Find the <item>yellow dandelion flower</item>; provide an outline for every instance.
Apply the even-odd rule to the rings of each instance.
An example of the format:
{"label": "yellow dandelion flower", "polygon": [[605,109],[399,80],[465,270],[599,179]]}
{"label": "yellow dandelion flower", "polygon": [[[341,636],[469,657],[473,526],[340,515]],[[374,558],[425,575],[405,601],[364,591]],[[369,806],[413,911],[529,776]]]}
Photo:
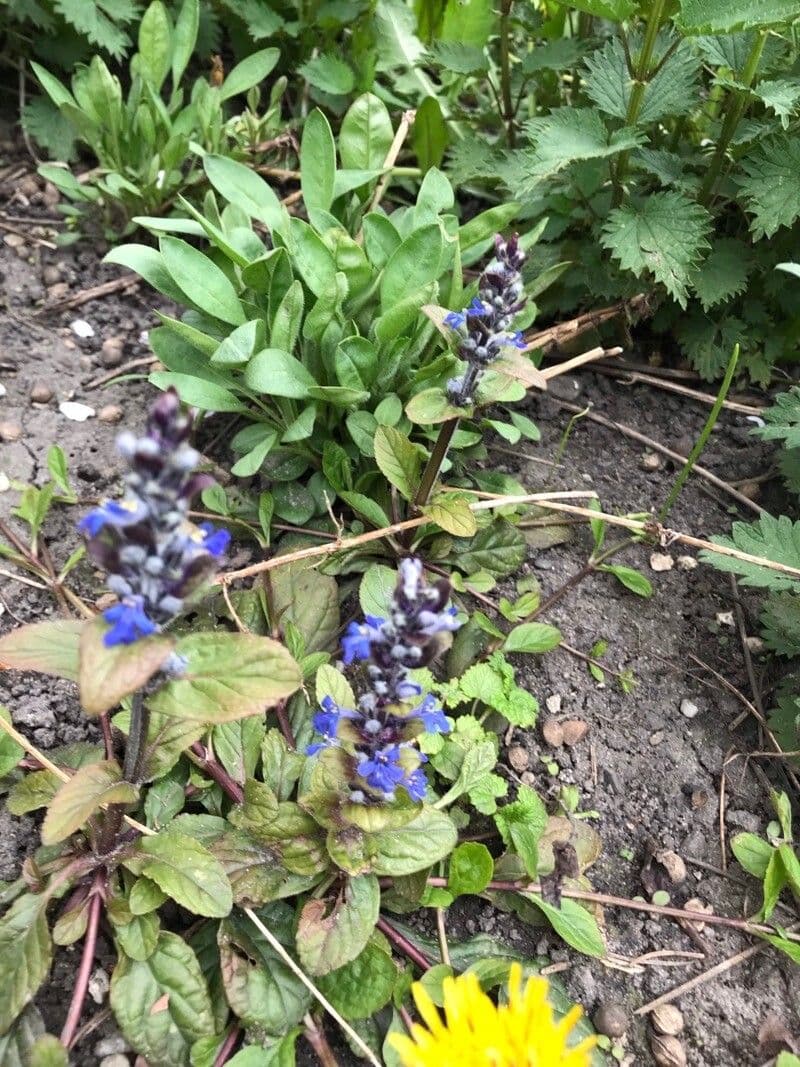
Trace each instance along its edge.
{"label": "yellow dandelion flower", "polygon": [[508,1004],[496,1005],[481,988],[477,976],[471,973],[445,978],[443,985],[444,1019],[421,983],[415,983],[411,990],[423,1025],[415,1023],[410,1036],[395,1034],[390,1039],[404,1067],[589,1067],[591,1051],[597,1040],[592,1036],[571,1047],[566,1043],[583,1011],[576,1005],[559,1021],[554,1020],[553,1010],[547,998],[549,984],[545,978],[531,977],[523,985],[521,965],[513,963],[510,970]]}

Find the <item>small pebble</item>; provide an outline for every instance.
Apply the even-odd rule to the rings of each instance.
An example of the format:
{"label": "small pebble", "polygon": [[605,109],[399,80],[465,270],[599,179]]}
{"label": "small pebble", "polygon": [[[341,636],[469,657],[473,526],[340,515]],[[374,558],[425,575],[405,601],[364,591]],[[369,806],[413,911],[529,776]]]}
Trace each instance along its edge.
{"label": "small pebble", "polygon": [[684,1018],[679,1009],[674,1004],[663,1004],[653,1010],[650,1016],[651,1023],[656,1032],[665,1035],[677,1036],[683,1029],[684,1025]]}
{"label": "small pebble", "polygon": [[105,1057],[101,1060],[100,1059],[99,1067],[130,1067],[130,1061],[126,1056],[120,1053],[116,1053]]}
{"label": "small pebble", "polygon": [[110,989],[110,983],[109,976],[103,968],[97,967],[89,979],[88,988],[88,992],[93,1001],[97,1004],[103,1003]]}
{"label": "small pebble", "polygon": [[123,354],[124,339],[120,337],[110,337],[103,342],[101,348],[101,359],[104,365],[108,367],[116,367],[122,362]]}
{"label": "small pebble", "polygon": [[547,744],[553,747],[561,747],[564,742],[564,733],[561,724],[553,720],[549,719],[543,723],[542,728],[543,736]]}
{"label": "small pebble", "polygon": [[663,464],[659,455],[655,453],[647,453],[642,456],[640,463],[643,470],[652,472],[660,469]]}
{"label": "small pebble", "polygon": [[687,698],[681,699],[680,707],[680,711],[683,716],[689,719],[695,718],[699,713],[699,707],[692,701]]}
{"label": "small pebble", "polygon": [[61,195],[57,187],[50,182],[46,182],[43,193],[43,201],[46,206],[53,207],[60,203]]}
{"label": "small pebble", "polygon": [[53,391],[50,386],[43,382],[35,383],[30,392],[30,400],[34,403],[47,404],[53,397]]}
{"label": "small pebble", "polygon": [[722,612],[716,613],[715,617],[716,621],[720,626],[724,626],[732,629],[735,625],[734,620],[734,615],[733,611]]}
{"label": "small pebble", "polygon": [[61,279],[62,272],[58,265],[53,264],[44,266],[42,273],[42,279],[46,286],[50,286],[59,283]]}
{"label": "small pebble", "polygon": [[531,771],[527,770],[522,772],[520,776],[520,780],[523,784],[531,786],[535,784],[536,779],[534,774]]}
{"label": "small pebble", "polygon": [[750,651],[757,654],[764,651],[764,642],[759,636],[745,636],[745,643]]}
{"label": "small pebble", "polygon": [[82,339],[87,339],[93,337],[95,333],[94,328],[85,320],[79,319],[73,321],[70,325],[72,332],[78,337]]}
{"label": "small pebble", "polygon": [[35,177],[29,175],[21,180],[16,187],[17,192],[26,198],[30,198],[39,192],[39,184]]}
{"label": "small pebble", "polygon": [[63,401],[59,406],[59,411],[67,418],[73,421],[83,422],[97,414],[94,409],[86,405],[71,401]]}
{"label": "small pebble", "polygon": [[53,302],[64,299],[69,293],[69,286],[67,282],[60,281],[47,286],[47,295],[50,301]]}
{"label": "small pebble", "polygon": [[0,440],[7,442],[11,442],[18,441],[22,436],[22,428],[17,424],[9,421],[5,421],[0,424]]}
{"label": "small pebble", "polygon": [[10,480],[5,472],[0,471],[0,493],[8,491],[10,487]]}
{"label": "small pebble", "polygon": [[[713,908],[708,904],[698,898],[692,898],[684,903],[684,909],[690,911],[702,914],[713,914]],[[689,923],[698,932],[702,932],[705,928],[705,923],[701,921]]]}
{"label": "small pebble", "polygon": [[562,704],[562,698],[560,694],[554,694],[547,697],[545,701],[547,710],[552,714],[557,714],[560,712]]}
{"label": "small pebble", "polygon": [[671,570],[674,565],[674,559],[670,554],[655,552],[650,555],[650,566],[653,571],[658,572],[663,572]]}
{"label": "small pebble", "polygon": [[508,761],[511,767],[517,772],[521,772],[527,769],[530,763],[530,758],[527,749],[520,745],[514,745],[508,751]]}
{"label": "small pebble", "polygon": [[655,859],[664,869],[669,877],[672,884],[677,885],[682,883],[686,879],[687,873],[685,864],[682,858],[676,852],[666,849],[655,853]]}
{"label": "small pebble", "polygon": [[124,1037],[120,1034],[115,1034],[101,1039],[95,1045],[93,1050],[95,1055],[100,1059],[104,1057],[125,1052],[129,1050],[129,1046]]}
{"label": "small pebble", "polygon": [[614,1038],[618,1038],[624,1035],[628,1028],[629,1022],[627,1013],[623,1005],[616,1001],[610,1000],[601,1003],[594,1014],[592,1020],[596,1030],[601,1034]]}
{"label": "small pebble", "polygon": [[101,422],[108,423],[116,423],[122,420],[123,414],[123,409],[117,405],[106,405],[99,410],[98,418]]}
{"label": "small pebble", "polygon": [[25,241],[24,237],[15,233],[7,233],[3,239],[4,243],[9,247],[13,249],[17,249],[24,245]]}
{"label": "small pebble", "polygon": [[0,398],[6,396],[7,392],[6,388],[4,385],[0,384]]}
{"label": "small pebble", "polygon": [[655,747],[662,743],[664,739],[665,735],[664,731],[655,731],[649,738],[649,742],[651,746]]}
{"label": "small pebble", "polygon": [[561,723],[564,744],[570,747],[576,745],[584,739],[589,730],[589,725],[585,720],[579,719],[569,719]]}
{"label": "small pebble", "polygon": [[680,555],[677,560],[677,565],[680,570],[688,571],[696,569],[698,565],[698,562],[695,557],[688,555]]}
{"label": "small pebble", "polygon": [[651,1034],[650,1039],[651,1050],[658,1067],[686,1067],[687,1062],[685,1052],[681,1043],[678,1038],[670,1035]]}

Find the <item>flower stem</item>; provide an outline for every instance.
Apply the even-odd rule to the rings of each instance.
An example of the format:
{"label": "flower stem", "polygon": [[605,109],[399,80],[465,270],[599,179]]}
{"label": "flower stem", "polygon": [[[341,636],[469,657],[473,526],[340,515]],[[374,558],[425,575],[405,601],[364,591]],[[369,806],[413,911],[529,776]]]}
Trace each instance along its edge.
{"label": "flower stem", "polygon": [[236,804],[241,804],[244,798],[243,789],[219,763],[208,752],[200,742],[195,742],[191,747],[191,752],[195,755],[200,766],[222,789],[225,794]]}
{"label": "flower stem", "polygon": [[[636,66],[634,79],[625,119],[625,128],[635,126],[640,112],[648,82],[651,75],[651,67],[654,50],[664,16],[666,0],[654,0],[648,17],[643,45]],[[629,150],[619,154],[614,177],[613,207],[618,207],[622,201],[624,176],[627,169]]]}
{"label": "flower stem", "polygon": [[421,477],[420,483],[413,501],[415,507],[420,508],[427,504],[431,492],[440,472],[443,463],[446,457],[453,437],[460,423],[460,418],[456,417],[446,421],[440,428],[439,433],[430,456]]}
{"label": "flower stem", "polygon": [[395,946],[424,972],[430,969],[431,964],[427,957],[420,951],[391,924],[382,916],[377,919],[377,927]]}
{"label": "flower stem", "polygon": [[228,1060],[237,1043],[241,1037],[241,1031],[238,1026],[234,1026],[228,1034],[223,1043],[219,1049],[214,1062],[214,1067],[222,1067]]}
{"label": "flower stem", "polygon": [[658,521],[663,524],[677,500],[695,464],[699,458],[716,423],[731,385],[739,357],[740,347],[737,342],[734,347],[722,382],[716,399],[704,426],[683,467],[676,478],[665,502],[658,514]]}
{"label": "flower stem", "polygon": [[765,45],[767,35],[765,31],[758,31],[740,79],[741,90],[733,91],[726,102],[725,116],[714,154],[700,189],[699,198],[700,203],[708,203],[712,197],[729,145],[744,114],[748,104],[747,91],[754,81]]}
{"label": "flower stem", "polygon": [[514,0],[502,0],[500,11],[500,54],[501,72],[502,116],[506,126],[507,143],[509,148],[514,148],[516,139],[515,130],[515,110],[512,97],[511,82],[510,47],[510,15]]}
{"label": "flower stem", "polygon": [[130,730],[127,740],[123,768],[123,779],[134,784],[139,785],[144,768],[145,751],[150,719],[150,712],[145,704],[143,692],[139,691],[133,695],[131,710]]}
{"label": "flower stem", "polygon": [[67,1049],[71,1048],[82,1012],[95,956],[102,902],[102,896],[99,885],[96,881],[91,892],[88,906],[89,911],[81,961],[74,988],[67,1017],[60,1038],[62,1045]]}

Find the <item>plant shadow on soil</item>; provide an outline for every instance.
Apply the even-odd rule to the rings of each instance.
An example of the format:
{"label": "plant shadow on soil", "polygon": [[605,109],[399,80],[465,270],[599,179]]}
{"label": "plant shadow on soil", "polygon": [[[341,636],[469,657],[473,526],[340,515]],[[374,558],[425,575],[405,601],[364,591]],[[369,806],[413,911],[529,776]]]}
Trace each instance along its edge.
{"label": "plant shadow on soil", "polygon": [[[763,830],[769,818],[766,791],[743,755],[760,747],[751,722],[728,730],[741,707],[728,693],[698,684],[688,653],[695,653],[747,693],[747,683],[737,632],[715,621],[733,605],[728,579],[707,567],[651,572],[648,547],[639,545],[618,559],[645,572],[655,585],[651,600],[638,598],[605,573],[585,579],[546,615],[570,644],[587,653],[599,638],[610,642],[604,660],[613,670],[632,669],[638,685],[626,696],[608,673],[604,687],[591,678],[584,663],[562,650],[518,660],[519,675],[544,708],[547,697],[561,698],[557,718],[581,718],[590,725],[586,738],[572,748],[547,746],[540,730],[514,730],[506,745],[524,747],[529,757],[504,768],[512,783],[522,775],[551,800],[561,785],[577,785],[583,810],[595,809],[604,851],[589,872],[594,888],[624,897],[643,893],[640,873],[649,839],[686,860],[688,877],[671,895],[675,905],[697,896],[723,915],[752,915],[760,903],[758,886],[732,862],[727,880],[690,861],[720,866],[719,786],[726,765],[726,835],[740,829]],[[156,323],[149,291],[110,296],[56,316],[34,317],[56,275],[74,292],[118,275],[116,268],[103,268],[92,250],[52,252],[29,240],[14,248],[6,242],[0,246],[6,305],[0,324],[0,380],[8,392],[0,400],[0,423],[19,425],[21,438],[0,445],[0,470],[12,479],[42,482],[47,448],[56,441],[64,448],[79,496],[85,501],[117,490],[113,424],[94,418],[74,423],[58,411],[58,402],[71,398],[96,408],[119,404],[124,425],[140,429],[151,389],[139,380],[91,390],[87,383],[109,369],[100,347],[109,336],[124,338],[124,361],[149,354],[142,332]],[[601,963],[568,951],[549,929],[534,931],[483,901],[459,900],[448,915],[449,936],[456,940],[484,930],[528,956],[542,955],[563,968],[557,977],[591,1015],[602,1001],[619,1000],[631,1015],[637,1007],[744,948],[748,942],[731,931],[705,926],[706,958],[640,959],[659,950],[698,952],[698,944],[674,923],[608,908],[604,917],[611,959]],[[771,951],[766,951],[682,998],[688,1063],[703,1067],[760,1064],[757,1030],[770,1013],[796,1032],[797,969]],[[641,511],[661,506],[675,472],[669,463],[655,471],[642,468],[643,448],[584,419],[574,426],[558,469],[499,452],[491,454],[490,466],[516,475],[531,490],[593,488],[608,511]],[[707,409],[641,386],[625,386],[592,373],[558,383],[558,395],[587,404],[685,454],[700,431]],[[17,673],[0,676],[0,701],[10,708],[16,723],[43,749],[97,735],[81,714],[71,685]],[[770,449],[750,438],[744,416],[725,411],[701,462],[729,481],[755,476],[766,467]],[[532,549],[522,571],[537,575],[544,599],[585,563],[591,546],[588,529],[573,525],[569,541],[547,549]],[[732,515],[728,500],[707,494],[693,477],[670,518],[670,526],[703,537],[728,530]],[[58,614],[48,593],[0,576],[0,631]],[[49,1029],[58,1033],[66,1011],[80,946],[59,951],[50,979],[37,1000]],[[14,819],[0,813],[0,878],[16,877],[22,858],[36,846],[36,819]],[[524,407],[542,429],[542,443],[525,447],[536,458],[553,459],[569,417],[554,399],[536,395]],[[76,545],[76,508],[56,508],[44,533],[58,567]],[[636,1017],[625,1040],[629,1063],[651,1063],[645,1020]],[[107,1021],[82,1043],[76,1053],[80,1064],[96,1062],[91,1049],[107,1053],[114,1026]],[[87,565],[74,576],[79,591],[91,600],[101,592]],[[29,394],[36,383],[46,383],[55,394],[47,404],[32,404]],[[744,601],[749,633],[755,633],[758,599],[747,594]],[[97,967],[110,970],[113,945],[101,936]],[[76,318],[90,322],[95,336],[80,341],[69,327]],[[15,493],[0,493],[0,515],[7,520]],[[699,706],[697,717],[688,720],[679,710],[684,698]],[[541,756],[558,765],[558,776],[548,773]],[[101,1010],[90,1001],[83,1022]],[[342,1062],[356,1062],[343,1049]]]}

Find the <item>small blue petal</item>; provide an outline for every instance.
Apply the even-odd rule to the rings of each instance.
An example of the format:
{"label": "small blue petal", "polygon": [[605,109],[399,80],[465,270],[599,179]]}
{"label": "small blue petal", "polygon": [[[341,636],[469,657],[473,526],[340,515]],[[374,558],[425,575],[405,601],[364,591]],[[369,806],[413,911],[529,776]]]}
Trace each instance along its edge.
{"label": "small blue petal", "polygon": [[444,324],[453,329],[459,329],[465,324],[466,318],[465,313],[452,311],[444,318]]}
{"label": "small blue petal", "polygon": [[104,646],[113,647],[120,644],[132,644],[142,637],[146,637],[157,631],[157,625],[145,614],[139,597],[131,600],[124,600],[103,612],[103,618],[112,625],[104,636]]}
{"label": "small blue petal", "polygon": [[423,771],[418,768],[410,774],[406,776],[405,780],[401,783],[408,793],[411,799],[418,802],[423,801],[426,795],[428,785],[426,777]]}
{"label": "small blue petal", "polygon": [[203,523],[200,528],[204,535],[203,542],[203,546],[215,559],[219,559],[226,551],[231,540],[231,536],[228,530],[224,528],[216,528],[210,523]]}
{"label": "small blue petal", "polygon": [[466,317],[473,317],[482,315],[486,313],[486,309],[484,304],[479,297],[474,297],[466,311]]}

